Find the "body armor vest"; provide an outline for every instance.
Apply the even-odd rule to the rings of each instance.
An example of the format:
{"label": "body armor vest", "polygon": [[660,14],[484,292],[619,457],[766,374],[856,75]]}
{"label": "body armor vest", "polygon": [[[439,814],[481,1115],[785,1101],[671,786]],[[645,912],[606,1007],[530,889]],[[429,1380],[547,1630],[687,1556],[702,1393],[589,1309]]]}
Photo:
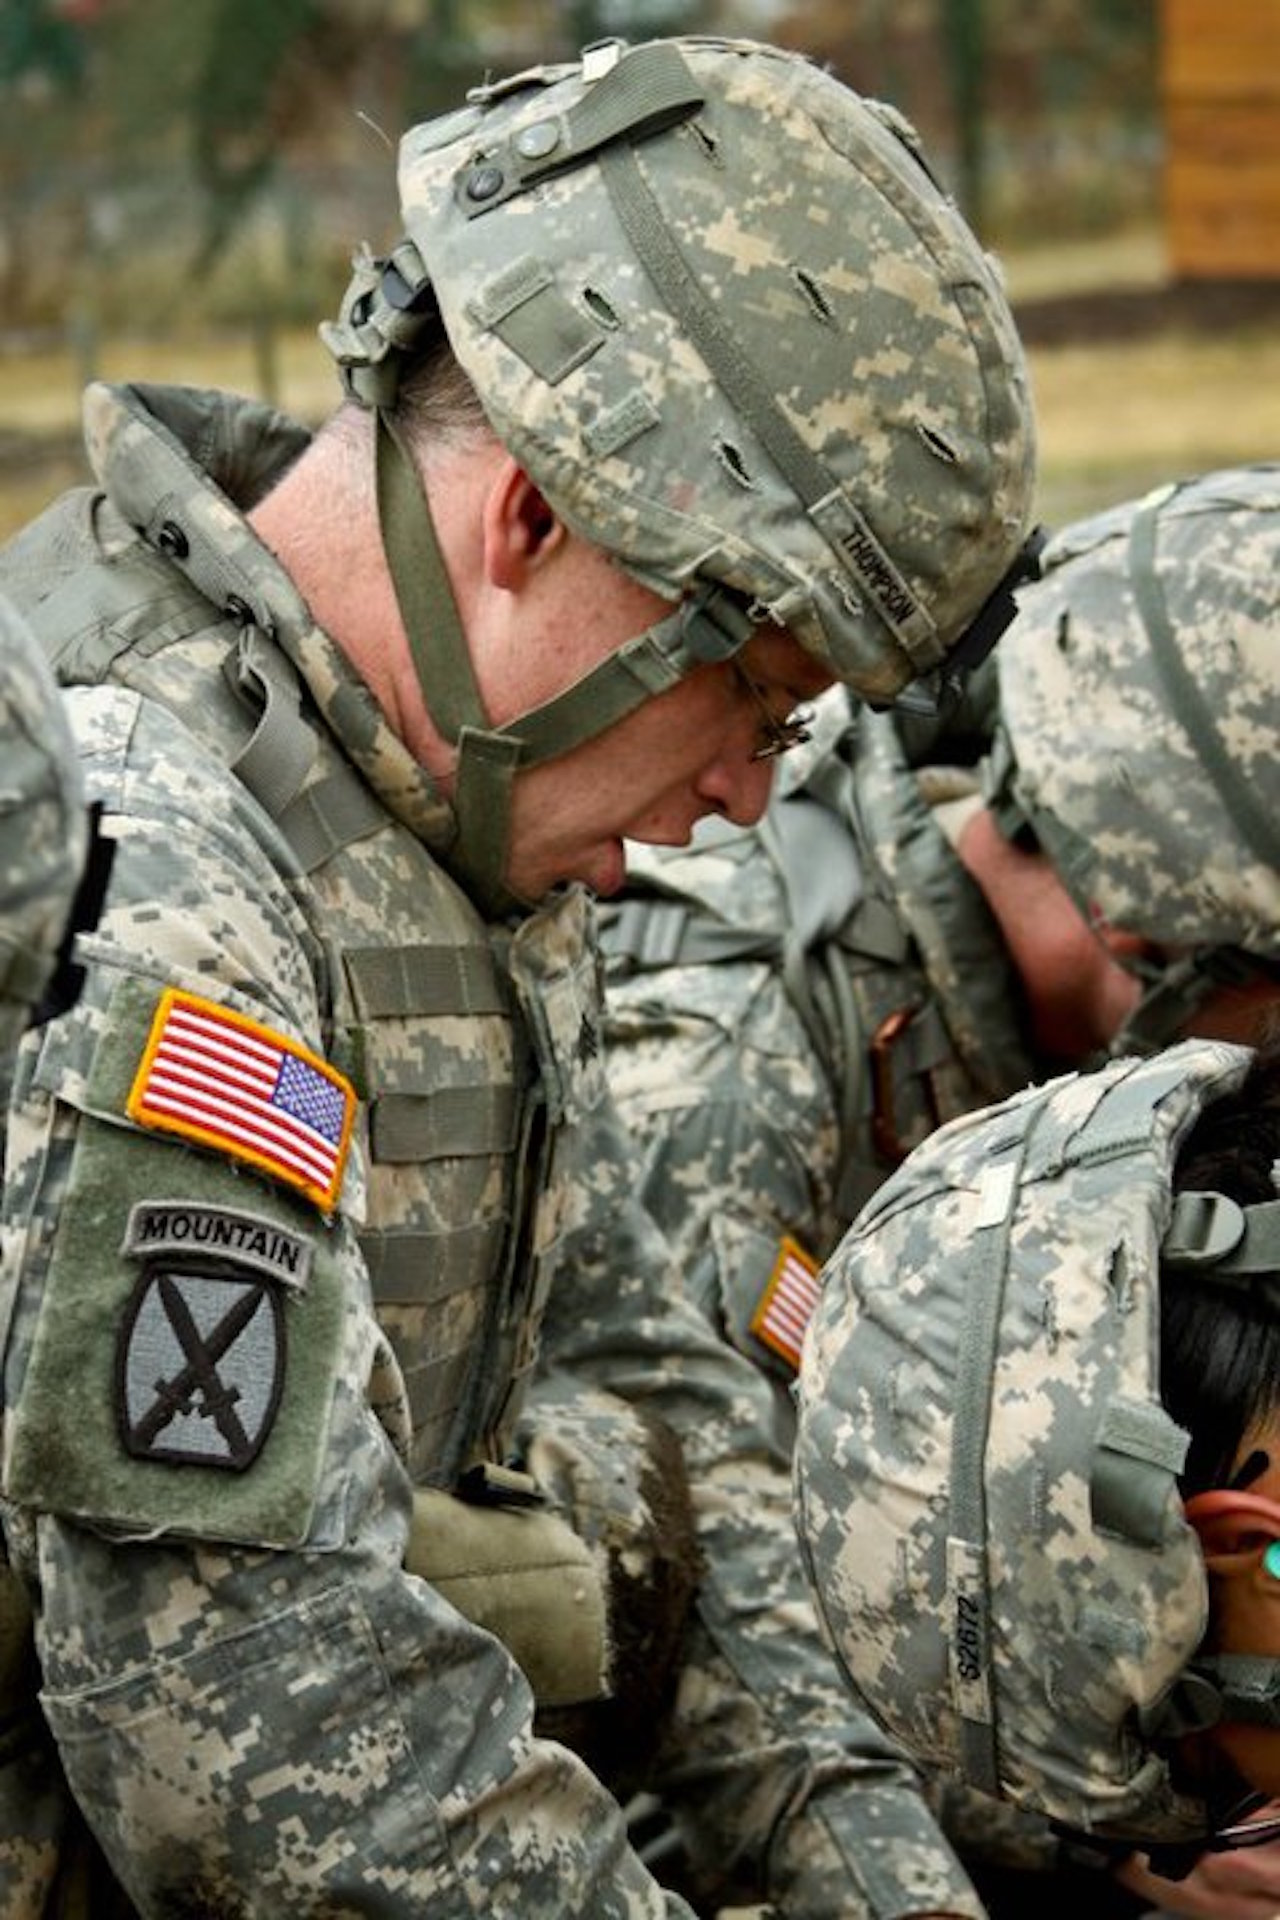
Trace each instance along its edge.
{"label": "body armor vest", "polygon": [[[76,539],[72,501],[43,536],[55,544],[63,581],[41,604],[40,627],[60,679],[75,685],[116,679],[161,702],[221,757],[272,817],[296,865],[291,877],[308,924],[325,1027],[319,1042],[361,1095],[368,1208],[360,1233],[377,1312],[401,1367],[412,1427],[408,1464],[415,1482],[450,1486],[469,1464],[501,1457],[536,1352],[538,1326],[562,1210],[548,1178],[555,1127],[598,1096],[599,1048],[581,1045],[582,1022],[593,1020],[599,987],[585,895],[573,890],[514,930],[488,928],[424,843],[383,806],[319,717],[299,673],[280,648],[254,625],[237,626],[164,557],[148,548],[102,502],[80,564],[67,567],[68,543]],[[117,550],[102,561],[103,535]]]}

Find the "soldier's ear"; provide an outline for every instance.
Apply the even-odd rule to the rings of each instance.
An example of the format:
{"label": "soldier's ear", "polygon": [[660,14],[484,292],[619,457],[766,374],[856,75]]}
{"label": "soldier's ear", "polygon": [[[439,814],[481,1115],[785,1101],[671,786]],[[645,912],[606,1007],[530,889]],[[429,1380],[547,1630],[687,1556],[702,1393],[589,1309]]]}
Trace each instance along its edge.
{"label": "soldier's ear", "polygon": [[1193,1497],[1186,1505],[1186,1516],[1197,1531],[1207,1571],[1217,1580],[1248,1578],[1268,1597],[1280,1597],[1280,1504],[1269,1497],[1226,1487]]}
{"label": "soldier's ear", "polygon": [[534,482],[513,458],[508,455],[498,466],[486,496],[483,517],[485,570],[490,583],[508,591],[518,591],[532,573],[569,538],[567,530]]}

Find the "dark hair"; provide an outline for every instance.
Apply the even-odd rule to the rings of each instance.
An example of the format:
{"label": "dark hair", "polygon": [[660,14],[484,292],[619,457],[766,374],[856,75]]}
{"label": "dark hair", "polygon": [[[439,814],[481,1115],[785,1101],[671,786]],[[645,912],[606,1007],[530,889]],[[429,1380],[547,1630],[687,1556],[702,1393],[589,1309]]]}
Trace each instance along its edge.
{"label": "dark hair", "polygon": [[413,444],[425,450],[434,442],[445,441],[487,428],[487,420],[474,386],[460,365],[442,326],[425,337],[402,376],[392,415]]}
{"label": "dark hair", "polygon": [[[421,471],[425,469],[434,450],[448,452],[481,433],[491,432],[476,390],[455,357],[443,327],[432,329],[404,368],[388,416],[401,433]],[[349,396],[318,430],[330,444],[343,448],[348,460],[348,483],[354,488],[363,483],[372,491],[374,412]]]}
{"label": "dark hair", "polygon": [[[1230,1287],[1213,1284],[1211,1272],[1167,1268],[1161,1278],[1161,1393],[1168,1412],[1193,1436],[1181,1484],[1186,1495],[1225,1484],[1247,1429],[1280,1407],[1280,1283]],[[1244,1205],[1280,1198],[1272,1172],[1280,1158],[1280,1047],[1273,1037],[1258,1053],[1240,1090],[1205,1109],[1185,1140],[1174,1170],[1174,1190],[1217,1191]]]}

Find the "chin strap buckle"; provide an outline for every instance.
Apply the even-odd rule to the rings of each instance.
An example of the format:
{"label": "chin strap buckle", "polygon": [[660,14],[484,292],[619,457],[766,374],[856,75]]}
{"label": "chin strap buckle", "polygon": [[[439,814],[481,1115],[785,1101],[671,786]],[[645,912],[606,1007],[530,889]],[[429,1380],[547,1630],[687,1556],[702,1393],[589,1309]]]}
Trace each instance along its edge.
{"label": "chin strap buckle", "polygon": [[1037,524],[1028,535],[1013,560],[946,657],[946,661],[931,674],[899,694],[893,704],[899,711],[930,717],[946,718],[959,704],[968,675],[987,657],[1016,615],[1016,589],[1039,577],[1041,556],[1048,537],[1046,528]]}

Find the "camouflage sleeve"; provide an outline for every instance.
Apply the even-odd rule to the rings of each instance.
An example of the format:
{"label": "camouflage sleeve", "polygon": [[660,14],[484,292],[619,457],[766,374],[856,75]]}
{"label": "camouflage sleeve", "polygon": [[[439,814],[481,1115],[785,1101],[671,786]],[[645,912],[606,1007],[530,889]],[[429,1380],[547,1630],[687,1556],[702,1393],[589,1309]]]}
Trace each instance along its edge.
{"label": "camouflage sleeve", "polygon": [[791,1241],[816,1263],[838,1235],[834,1186],[840,1132],[830,1082],[777,971],[755,961],[732,961],[709,966],[672,967],[609,983],[606,1062],[614,1099],[641,1153],[640,1199],[667,1237],[685,1293],[734,1347],[786,1385],[795,1375],[790,1360],[776,1351],[759,1321],[784,1241]]}
{"label": "camouflage sleeve", "polygon": [[[5,1196],[4,1517],[6,1545],[33,1602],[44,1711],[70,1788],[127,1894],[147,1913],[440,1914],[566,1912],[621,1916],[686,1915],[630,1852],[618,1808],[575,1757],[532,1736],[529,1688],[508,1655],[403,1567],[411,1489],[392,1442],[398,1378],[374,1318],[353,1228],[361,1207],[360,1155],[290,1178],[279,1139],[208,1152],[227,1113],[176,1126],[161,1122],[162,1063],[183,1016],[207,1018],[232,1076],[224,1101],[244,1124],[233,1076],[252,1076],[252,1045],[282,1050],[277,1085],[305,1106],[322,1138],[344,1081],[325,1061],[318,986],[325,959],[303,909],[302,881],[234,785],[186,737],[175,754],[170,723],[128,693],[100,691],[71,697],[90,789],[102,798],[118,852],[106,914],[82,950],[89,976],[78,1008],[26,1041],[18,1069]],[[0,1907],[10,1912],[9,1849],[0,1833]]]}
{"label": "camouflage sleeve", "polygon": [[7,1098],[13,1052],[53,970],[79,876],[85,836],[79,773],[56,685],[25,624],[8,601],[0,597],[0,1102]]}
{"label": "camouflage sleeve", "polygon": [[565,1371],[660,1413],[680,1435],[686,1452],[704,1569],[689,1630],[669,1736],[655,1774],[664,1797],[677,1813],[698,1899],[728,1904],[762,1896],[793,1920],[839,1915],[878,1920],[928,1913],[980,1916],[983,1908],[927,1809],[915,1774],[840,1685],[807,1596],[791,1517],[786,1449],[776,1439],[769,1385],[684,1301],[670,1255],[653,1222],[635,1202],[632,1152],[611,1102],[604,1100],[587,1118],[578,1135],[578,1214],[561,1246],[545,1334],[547,1358]]}

